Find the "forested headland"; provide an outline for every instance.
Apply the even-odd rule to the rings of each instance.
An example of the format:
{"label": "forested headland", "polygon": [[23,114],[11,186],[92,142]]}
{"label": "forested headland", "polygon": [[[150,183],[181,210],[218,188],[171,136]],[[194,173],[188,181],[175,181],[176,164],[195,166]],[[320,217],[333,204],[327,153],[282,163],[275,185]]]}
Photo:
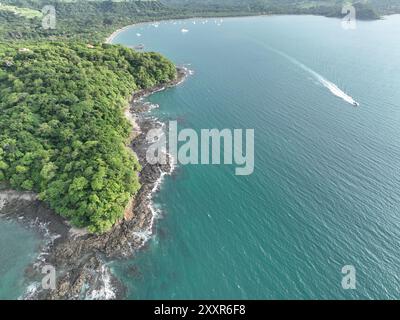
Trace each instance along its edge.
{"label": "forested headland", "polygon": [[139,53],[125,47],[103,44],[94,46],[81,43],[46,42],[21,46],[17,44],[0,46],[0,180],[15,190],[33,190],[58,213],[70,220],[77,227],[87,227],[90,232],[101,233],[109,229],[120,219],[129,200],[140,188],[138,176],[140,166],[132,151],[126,147],[132,128],[124,116],[123,111],[132,92],[168,82],[176,77],[176,69],[174,65],[157,53]]}

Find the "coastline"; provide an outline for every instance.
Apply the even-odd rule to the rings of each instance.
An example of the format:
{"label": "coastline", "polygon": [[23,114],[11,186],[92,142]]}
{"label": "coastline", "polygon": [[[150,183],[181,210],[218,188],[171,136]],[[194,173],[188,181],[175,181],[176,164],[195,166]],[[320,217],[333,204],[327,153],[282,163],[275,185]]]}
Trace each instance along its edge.
{"label": "coastline", "polygon": [[[164,19],[156,20],[143,21],[127,25],[120,28],[111,33],[104,41],[105,44],[112,44],[113,40],[122,32],[132,27],[143,25],[174,21],[181,21],[197,19],[220,19],[241,18],[260,17],[283,16],[287,15],[292,16],[318,16],[327,18],[342,19],[342,17],[338,16],[330,16],[317,14],[305,13],[293,14],[295,13],[284,13],[280,14],[272,13],[274,14],[262,13],[253,13],[248,15],[246,14],[240,14],[236,15],[232,14],[224,15],[197,16],[185,17],[176,17]],[[359,18],[359,20],[364,21],[373,21],[385,19],[388,16],[393,15],[400,14],[400,13],[392,13],[388,14],[380,15],[378,19],[365,19]]]}
{"label": "coastline", "polygon": [[[151,165],[146,162],[146,152],[148,144],[145,137],[148,131],[163,124],[147,115],[153,105],[142,100],[154,93],[177,85],[183,82],[189,74],[188,69],[177,67],[177,77],[174,81],[145,90],[133,93],[129,101],[129,108],[123,111],[129,121],[134,125],[132,135],[127,146],[135,153],[142,167],[140,174],[141,189],[129,203],[125,211],[123,219],[108,232],[101,235],[88,234],[85,230],[73,228],[64,218],[56,214],[32,192],[18,192],[10,190],[0,190],[0,219],[12,219],[37,232],[43,239],[37,257],[33,263],[27,267],[25,272],[27,289],[20,299],[34,300],[59,299],[120,299],[124,297],[126,292],[124,285],[113,275],[108,265],[109,260],[124,259],[134,256],[137,251],[142,248],[153,232],[153,226],[156,213],[152,205],[152,196],[158,189],[164,176],[171,173],[173,168],[170,164],[162,165]],[[57,286],[55,290],[41,290],[42,268],[46,265],[50,265],[55,267],[57,275]]]}
{"label": "coastline", "polygon": [[112,44],[113,40],[122,32],[132,27],[136,27],[142,25],[159,23],[166,22],[177,21],[181,21],[197,19],[222,19],[237,18],[260,17],[264,17],[273,16],[270,14],[254,14],[252,15],[238,15],[216,16],[204,16],[182,17],[178,17],[158,20],[146,21],[134,23],[120,28],[116,30],[105,39],[104,42],[106,44]]}
{"label": "coastline", "polygon": [[134,24],[128,25],[119,29],[118,29],[115,31],[109,36],[105,39],[104,43],[107,44],[112,44],[112,41],[122,32],[131,27],[136,26],[142,24],[140,23],[136,23],[138,24]]}

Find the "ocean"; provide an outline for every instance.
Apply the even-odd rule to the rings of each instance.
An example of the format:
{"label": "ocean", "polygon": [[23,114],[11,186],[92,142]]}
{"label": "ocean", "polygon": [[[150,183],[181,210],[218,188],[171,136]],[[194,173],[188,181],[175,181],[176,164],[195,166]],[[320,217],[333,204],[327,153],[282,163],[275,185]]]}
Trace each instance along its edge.
{"label": "ocean", "polygon": [[39,248],[40,240],[38,234],[31,230],[22,226],[16,222],[2,218],[0,222],[0,299],[18,299],[25,291],[28,284],[25,280],[25,272],[28,265],[35,260]]}
{"label": "ocean", "polygon": [[[184,65],[194,72],[182,85],[153,95],[147,100],[160,106],[150,114],[162,121],[177,120],[180,129],[255,129],[255,165],[253,175],[235,176],[235,165],[178,165],[173,174],[166,177],[154,199],[154,205],[158,212],[154,235],[134,259],[112,262],[112,271],[128,286],[128,299],[399,299],[400,285],[400,252],[398,248],[400,237],[400,90],[400,44],[399,40],[400,18],[397,14],[378,21],[358,21],[356,30],[344,30],[339,19],[310,16],[278,16],[171,21],[133,26],[120,33],[112,42],[132,46],[143,44],[146,51],[158,51],[179,65]],[[33,235],[14,224],[0,220],[0,298],[16,298],[23,292],[21,277],[36,247]],[[351,265],[355,270],[355,289],[344,289],[342,267]]]}
{"label": "ocean", "polygon": [[[400,286],[400,253],[397,246],[400,236],[400,138],[400,64],[396,62],[400,56],[400,16],[392,16],[380,21],[358,21],[356,30],[344,30],[339,19],[310,16],[272,16],[263,17],[169,21],[131,27],[119,34],[112,42],[132,46],[143,44],[146,50],[160,52],[179,65],[185,65],[194,72],[181,86],[150,96],[149,101],[160,106],[151,115],[163,121],[178,120],[179,128],[208,129],[255,129],[255,170],[251,176],[235,176],[234,165],[179,165],[172,176],[166,178],[154,201],[159,213],[154,237],[135,259],[113,263],[113,270],[129,289],[130,299],[315,299],[398,298]],[[356,289],[346,290],[342,286],[342,268],[349,265],[356,269]]]}

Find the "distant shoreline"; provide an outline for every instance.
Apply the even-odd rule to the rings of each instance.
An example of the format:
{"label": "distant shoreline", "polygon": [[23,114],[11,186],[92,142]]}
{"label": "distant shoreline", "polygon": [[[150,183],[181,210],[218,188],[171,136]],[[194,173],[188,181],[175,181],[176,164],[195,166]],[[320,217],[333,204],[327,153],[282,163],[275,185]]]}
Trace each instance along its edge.
{"label": "distant shoreline", "polygon": [[107,44],[112,44],[112,41],[122,32],[132,27],[143,25],[160,23],[164,22],[177,21],[181,21],[197,19],[219,19],[238,18],[261,17],[265,17],[274,16],[271,14],[261,14],[257,15],[240,15],[234,16],[236,15],[222,16],[208,16],[210,17],[204,16],[187,17],[177,18],[173,18],[157,20],[149,21],[145,21],[127,25],[118,29],[113,32],[105,39],[104,43]]}
{"label": "distant shoreline", "polygon": [[139,22],[138,24],[134,24],[128,25],[119,29],[118,29],[111,34],[111,35],[107,37],[104,43],[108,44],[112,44],[112,42],[115,38],[116,37],[122,32],[131,27],[139,25]]}

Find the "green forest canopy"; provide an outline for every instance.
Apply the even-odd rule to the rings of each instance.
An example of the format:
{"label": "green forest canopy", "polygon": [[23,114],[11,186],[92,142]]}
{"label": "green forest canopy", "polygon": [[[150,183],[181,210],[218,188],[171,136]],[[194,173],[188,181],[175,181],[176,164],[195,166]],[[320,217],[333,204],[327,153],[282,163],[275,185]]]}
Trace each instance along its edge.
{"label": "green forest canopy", "polygon": [[58,213],[70,220],[77,227],[88,227],[90,232],[100,233],[109,229],[120,219],[129,200],[139,189],[138,173],[140,166],[132,151],[125,146],[131,131],[131,126],[124,116],[123,111],[127,106],[127,98],[135,91],[169,81],[176,77],[176,70],[173,64],[157,53],[139,53],[125,47],[102,44],[92,47],[85,44],[66,44],[56,42],[28,45],[23,48],[17,45],[0,45],[0,180],[16,190],[31,190],[39,193],[41,199],[47,202]]}

